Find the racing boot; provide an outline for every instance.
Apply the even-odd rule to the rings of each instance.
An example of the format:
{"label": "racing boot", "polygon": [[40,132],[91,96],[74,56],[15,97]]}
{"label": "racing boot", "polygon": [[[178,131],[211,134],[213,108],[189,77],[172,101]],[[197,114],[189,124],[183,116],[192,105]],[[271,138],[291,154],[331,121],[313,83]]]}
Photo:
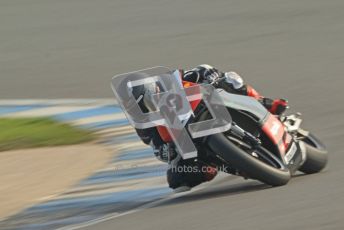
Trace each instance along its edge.
{"label": "racing boot", "polygon": [[193,160],[183,160],[179,154],[178,157],[171,162],[168,170],[167,171],[167,180],[170,188],[171,188],[177,193],[188,191],[192,188],[204,182],[210,181],[210,180],[214,179],[217,174],[217,169],[213,167],[202,164]]}

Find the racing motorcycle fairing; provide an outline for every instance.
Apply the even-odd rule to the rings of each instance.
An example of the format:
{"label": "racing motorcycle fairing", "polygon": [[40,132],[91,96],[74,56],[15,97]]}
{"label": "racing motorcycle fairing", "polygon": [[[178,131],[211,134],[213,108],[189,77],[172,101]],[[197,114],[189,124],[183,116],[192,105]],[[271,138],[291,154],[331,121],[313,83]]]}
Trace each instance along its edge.
{"label": "racing motorcycle fairing", "polygon": [[283,124],[273,115],[256,99],[251,97],[240,95],[232,94],[227,92],[223,90],[219,90],[219,94],[220,94],[222,98],[224,103],[227,107],[248,113],[255,118],[261,127],[263,131],[267,136],[273,143],[273,144],[277,146],[280,154],[284,154],[289,145],[292,140],[290,135],[286,131]]}
{"label": "racing motorcycle fairing", "polygon": [[261,124],[262,124],[267,116],[270,114],[268,110],[260,103],[254,98],[247,96],[240,95],[229,93],[222,89],[217,89],[217,90],[223,101],[226,107],[234,109],[240,111],[245,111],[257,119],[255,120]]}
{"label": "racing motorcycle fairing", "polygon": [[[284,124],[267,110],[256,98],[229,93],[222,89],[216,89],[222,99],[224,105],[228,108],[245,113],[254,119],[263,132],[267,137],[274,147],[275,154],[282,159],[285,164],[291,167],[302,160],[301,153],[301,149],[298,143],[294,142],[291,136],[287,131]],[[171,142],[173,141],[166,126],[158,125],[157,129],[162,140],[166,142]],[[203,99],[192,99],[188,98],[192,110],[194,111]],[[185,89],[186,88],[196,86],[200,84],[186,81],[179,81]],[[176,79],[181,79],[181,75],[176,70],[173,74]]]}
{"label": "racing motorcycle fairing", "polygon": [[257,99],[251,97],[233,94],[227,92],[221,89],[217,90],[221,96],[226,107],[245,112],[249,114],[255,118],[264,133],[272,143],[274,147],[275,151],[289,168],[291,172],[295,172],[304,159],[302,152],[302,147],[299,142],[295,142],[283,123],[274,115],[269,112]]}
{"label": "racing motorcycle fairing", "polygon": [[269,114],[262,126],[262,129],[264,132],[269,138],[278,148],[279,152],[283,155],[284,155],[290,144],[292,140],[292,138],[289,133],[286,132],[285,127],[274,115],[270,114]]}

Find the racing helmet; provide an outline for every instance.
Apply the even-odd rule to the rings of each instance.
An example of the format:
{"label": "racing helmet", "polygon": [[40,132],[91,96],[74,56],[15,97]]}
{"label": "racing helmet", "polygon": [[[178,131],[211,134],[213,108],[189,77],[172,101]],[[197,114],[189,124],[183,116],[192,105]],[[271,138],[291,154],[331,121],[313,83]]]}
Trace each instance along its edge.
{"label": "racing helmet", "polygon": [[213,82],[216,79],[220,77],[221,77],[222,73],[214,67],[210,65],[206,64],[202,64],[190,70],[184,72],[184,79],[185,79],[189,80],[187,81],[198,82],[196,83],[206,81],[209,83]]}

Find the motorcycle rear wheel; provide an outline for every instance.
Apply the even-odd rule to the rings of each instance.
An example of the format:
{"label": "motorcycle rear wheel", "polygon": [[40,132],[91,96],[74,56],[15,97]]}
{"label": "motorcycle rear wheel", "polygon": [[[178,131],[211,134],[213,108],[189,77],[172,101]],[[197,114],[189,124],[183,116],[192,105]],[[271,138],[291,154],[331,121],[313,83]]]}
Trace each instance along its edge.
{"label": "motorcycle rear wheel", "polygon": [[[250,178],[258,180],[266,184],[273,186],[280,186],[284,185],[288,183],[291,177],[290,171],[282,162],[278,163],[281,166],[279,168],[274,165],[268,161],[263,161],[245,151],[237,146],[231,141],[227,138],[225,134],[219,133],[208,137],[207,142],[209,148],[221,158],[225,161],[229,163],[231,167],[233,167],[249,176]],[[272,153],[262,147],[257,151],[261,151],[261,154],[272,155]]]}

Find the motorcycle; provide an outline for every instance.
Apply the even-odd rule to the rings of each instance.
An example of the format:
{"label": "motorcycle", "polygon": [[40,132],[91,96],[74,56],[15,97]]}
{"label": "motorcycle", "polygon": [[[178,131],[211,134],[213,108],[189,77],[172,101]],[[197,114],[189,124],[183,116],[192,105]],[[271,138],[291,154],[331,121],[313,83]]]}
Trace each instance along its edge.
{"label": "motorcycle", "polygon": [[[327,150],[323,143],[315,136],[311,133],[301,128],[302,119],[300,113],[288,115],[283,115],[278,117],[272,114],[258,101],[251,97],[229,93],[221,85],[225,79],[219,78],[212,83],[215,87],[231,117],[232,121],[230,129],[224,132],[191,139],[197,150],[197,160],[215,168],[229,168],[226,173],[242,176],[245,178],[255,179],[272,186],[281,186],[287,184],[293,175],[298,171],[308,174],[320,172],[327,165],[328,155]],[[186,125],[204,121],[211,119],[211,114],[206,104],[203,100],[198,99],[189,101],[194,114],[185,121]],[[171,135],[165,125],[156,125],[157,129],[162,139],[166,142],[173,142]],[[143,100],[147,108],[151,111],[156,111],[156,106],[149,102],[151,100],[149,94],[145,94]],[[199,85],[195,83],[182,81],[180,76],[181,85],[185,88],[192,87]]]}

